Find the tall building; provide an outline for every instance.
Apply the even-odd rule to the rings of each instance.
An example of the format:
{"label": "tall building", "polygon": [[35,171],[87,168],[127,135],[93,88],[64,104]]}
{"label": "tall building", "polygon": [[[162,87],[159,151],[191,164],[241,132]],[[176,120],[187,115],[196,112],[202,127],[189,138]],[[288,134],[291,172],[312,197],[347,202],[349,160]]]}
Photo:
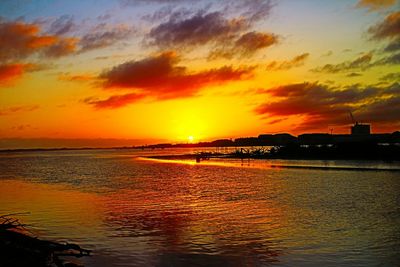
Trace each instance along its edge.
{"label": "tall building", "polygon": [[370,125],[368,124],[362,124],[357,122],[352,126],[351,127],[351,135],[369,135],[371,134]]}

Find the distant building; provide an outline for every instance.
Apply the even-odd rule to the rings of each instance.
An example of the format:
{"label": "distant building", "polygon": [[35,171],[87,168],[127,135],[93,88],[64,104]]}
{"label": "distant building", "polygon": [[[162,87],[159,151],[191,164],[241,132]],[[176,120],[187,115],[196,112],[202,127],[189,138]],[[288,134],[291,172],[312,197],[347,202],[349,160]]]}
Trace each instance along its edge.
{"label": "distant building", "polygon": [[371,134],[370,125],[368,124],[362,124],[357,122],[352,126],[351,127],[351,135],[369,135]]}
{"label": "distant building", "polygon": [[315,145],[328,144],[332,144],[333,140],[332,136],[331,134],[319,133],[312,133],[308,134],[302,134],[298,136],[298,141],[299,139],[300,144],[305,145]]}

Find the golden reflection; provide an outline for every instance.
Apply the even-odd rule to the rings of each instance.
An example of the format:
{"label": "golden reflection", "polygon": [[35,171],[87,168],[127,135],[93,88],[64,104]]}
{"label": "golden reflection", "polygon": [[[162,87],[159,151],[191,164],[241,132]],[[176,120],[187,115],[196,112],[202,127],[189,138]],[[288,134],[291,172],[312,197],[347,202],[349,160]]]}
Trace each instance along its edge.
{"label": "golden reflection", "polygon": [[[83,231],[88,231],[98,226],[102,220],[102,198],[97,195],[73,190],[66,186],[56,185],[40,184],[14,180],[0,180],[0,214],[28,212],[24,216],[16,215],[22,222],[32,226],[35,230],[43,229],[51,231],[58,228],[65,232],[64,226],[70,232],[65,236],[71,238],[80,237]],[[72,222],[79,227],[71,227]]]}

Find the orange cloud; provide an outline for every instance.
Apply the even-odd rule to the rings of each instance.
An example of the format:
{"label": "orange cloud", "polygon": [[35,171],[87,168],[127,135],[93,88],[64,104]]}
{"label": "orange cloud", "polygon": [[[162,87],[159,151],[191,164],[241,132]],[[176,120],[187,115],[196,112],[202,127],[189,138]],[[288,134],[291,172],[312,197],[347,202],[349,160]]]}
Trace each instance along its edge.
{"label": "orange cloud", "polygon": [[90,105],[94,106],[97,109],[113,109],[122,107],[136,102],[144,98],[145,96],[140,94],[130,93],[132,94],[119,95],[115,95],[103,100],[100,100],[92,97],[84,99],[83,102]]}
{"label": "orange cloud", "polygon": [[0,109],[0,116],[11,115],[17,113],[24,112],[28,112],[36,110],[40,107],[36,105],[27,105],[25,106],[16,106],[5,108]]}
{"label": "orange cloud", "polygon": [[400,11],[398,11],[390,14],[381,22],[374,26],[370,27],[368,31],[372,36],[373,39],[381,40],[382,39],[388,39],[395,38],[400,36]]}
{"label": "orange cloud", "polygon": [[17,63],[15,64],[6,64],[0,65],[0,86],[3,86],[8,85],[14,81],[15,80],[21,77],[25,72],[29,71],[33,71],[38,69],[38,66],[37,66],[33,64],[23,64]]}
{"label": "orange cloud", "polygon": [[104,88],[129,88],[136,91],[140,91],[144,95],[159,99],[167,99],[185,97],[196,95],[202,88],[206,86],[222,84],[227,82],[246,79],[252,76],[254,67],[240,67],[235,69],[229,66],[192,73],[188,71],[186,67],[176,65],[180,61],[174,52],[165,52],[160,55],[143,59],[139,61],[130,61],[116,66],[110,70],[104,72],[99,76],[103,81]]}
{"label": "orange cloud", "polygon": [[357,7],[362,8],[366,8],[370,10],[371,11],[388,8],[388,7],[393,6],[396,2],[396,0],[359,0],[356,6]]}
{"label": "orange cloud", "polygon": [[260,115],[269,115],[269,118],[279,118],[285,116],[296,116],[300,115],[304,117],[304,121],[299,123],[298,129],[305,130],[326,128],[327,125],[342,125],[348,123],[348,111],[352,109],[359,120],[384,124],[389,124],[400,125],[400,92],[400,85],[396,83],[384,87],[370,86],[363,87],[355,85],[342,88],[333,88],[326,85],[315,83],[302,83],[298,84],[290,84],[268,89],[263,92],[269,95],[268,99],[275,99],[271,102],[269,101],[256,107],[255,112]]}
{"label": "orange cloud", "polygon": [[277,61],[273,61],[267,65],[267,70],[274,70],[272,71],[281,70],[287,70],[296,67],[302,66],[309,56],[311,54],[307,53],[306,53],[299,55],[288,61],[283,61],[281,62]]}
{"label": "orange cloud", "polygon": [[55,56],[61,56],[69,54],[75,51],[75,45],[72,39],[63,38],[53,35],[40,35],[38,25],[26,23],[19,21],[14,21],[8,22],[4,21],[0,23],[0,34],[2,42],[0,49],[0,62],[8,62],[28,57],[35,54],[39,54],[52,57]]}

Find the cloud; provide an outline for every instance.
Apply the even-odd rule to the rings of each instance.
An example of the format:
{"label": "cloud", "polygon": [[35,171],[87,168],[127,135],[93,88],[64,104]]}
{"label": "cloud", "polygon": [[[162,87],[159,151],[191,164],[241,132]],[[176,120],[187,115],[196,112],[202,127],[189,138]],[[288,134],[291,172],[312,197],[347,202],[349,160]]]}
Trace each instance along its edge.
{"label": "cloud", "polygon": [[[119,107],[142,98],[149,98],[161,100],[189,97],[198,94],[203,87],[218,85],[250,78],[253,74],[254,67],[241,67],[235,68],[228,66],[196,72],[189,72],[186,67],[177,65],[179,63],[179,59],[174,52],[165,52],[159,55],[150,57],[137,61],[130,61],[116,66],[109,70],[104,71],[99,77],[104,89],[127,89],[132,91],[132,94],[111,96],[109,99],[99,101],[90,99],[84,102],[94,105],[101,105],[101,107]],[[122,103],[120,105],[114,103]]]}
{"label": "cloud", "polygon": [[398,38],[392,41],[385,47],[384,51],[387,52],[392,52],[400,50],[400,37],[398,37]]}
{"label": "cloud", "polygon": [[5,62],[14,61],[34,55],[34,54],[51,57],[56,57],[75,52],[75,47],[71,38],[67,39],[54,35],[46,35],[40,34],[40,29],[38,25],[26,23],[19,21],[13,21],[9,22],[5,21],[0,21],[0,40],[2,40],[0,48],[0,62]]}
{"label": "cloud", "polygon": [[235,48],[240,52],[245,55],[251,54],[260,49],[268,47],[278,43],[278,38],[276,35],[269,33],[264,33],[252,31],[242,35],[235,43]]}
{"label": "cloud", "polygon": [[92,97],[84,99],[83,102],[90,105],[94,106],[97,109],[114,109],[122,107],[136,102],[144,98],[145,96],[141,94],[130,93],[130,94],[119,95],[115,95],[103,100],[101,100]]}
{"label": "cloud", "polygon": [[380,78],[381,81],[400,81],[400,73],[389,73],[385,75]]}
{"label": "cloud", "polygon": [[[304,120],[298,128],[304,130],[318,129],[325,128],[329,125],[341,125],[349,123],[348,115],[348,111],[351,110],[355,113],[357,120],[380,123],[400,123],[400,117],[393,114],[399,114],[400,110],[400,87],[398,82],[385,87],[369,86],[363,87],[356,85],[340,88],[334,88],[323,84],[322,83],[304,83],[283,85],[263,91],[268,95],[267,99],[274,99],[272,102],[268,101],[256,107],[255,112],[260,115],[268,115],[267,118],[277,118],[285,116],[302,116]],[[384,106],[390,104],[391,106]]]}
{"label": "cloud", "polygon": [[38,66],[33,64],[25,64],[17,63],[15,64],[6,64],[0,65],[0,86],[5,86],[9,85],[14,81],[22,76],[25,72],[37,70]]}
{"label": "cloud", "polygon": [[369,53],[361,56],[351,61],[347,61],[337,64],[327,64],[321,67],[315,68],[310,70],[314,72],[335,73],[344,72],[357,70],[358,71],[364,71],[373,67],[385,65],[395,65],[400,64],[400,53],[396,54],[392,54],[388,56],[372,61],[373,57],[373,53]]}
{"label": "cloud", "polygon": [[296,67],[302,66],[308,58],[310,54],[308,53],[304,53],[300,55],[299,55],[288,61],[284,61],[280,62],[278,61],[273,61],[267,65],[267,70],[277,71],[278,70],[287,70]]}
{"label": "cloud", "polygon": [[358,77],[362,76],[362,74],[353,72],[348,74],[347,73],[346,77]]}
{"label": "cloud", "polygon": [[152,29],[149,34],[149,38],[152,44],[164,48],[169,48],[177,46],[190,46],[203,45],[212,42],[221,42],[229,40],[236,36],[240,32],[249,27],[244,19],[235,19],[229,20],[224,18],[221,12],[215,12],[206,14],[199,13],[187,19],[182,19],[174,17],[170,17],[170,20],[157,26]]}
{"label": "cloud", "polygon": [[356,7],[361,8],[366,8],[370,11],[374,11],[382,9],[385,9],[392,6],[396,3],[396,0],[359,0],[357,4],[356,3]]}
{"label": "cloud", "polygon": [[386,16],[386,18],[381,22],[369,28],[368,32],[372,35],[372,39],[380,40],[385,39],[391,39],[396,38],[400,36],[400,11],[396,11]]}
{"label": "cloud", "polygon": [[76,47],[77,39],[75,38],[65,38],[58,41],[58,42],[51,46],[43,50],[43,54],[47,57],[52,58],[58,58],[64,56],[66,56],[72,54],[76,51]]}
{"label": "cloud", "polygon": [[90,32],[82,36],[79,42],[80,48],[79,52],[83,52],[95,49],[102,48],[113,45],[115,43],[128,38],[132,36],[136,31],[133,27],[126,25],[122,24],[116,25],[109,25],[102,23],[93,28]]}
{"label": "cloud", "polygon": [[51,22],[51,23],[47,32],[50,34],[55,35],[64,35],[69,34],[77,30],[77,26],[74,21],[73,17],[69,15],[63,15]]}
{"label": "cloud", "polygon": [[62,73],[58,76],[58,80],[62,81],[66,81],[83,82],[92,81],[96,79],[96,77],[92,75],[88,74],[74,75],[72,75],[68,73]]}
{"label": "cloud", "polygon": [[253,68],[240,68],[234,69],[229,66],[192,73],[188,72],[186,67],[176,65],[180,61],[174,52],[165,52],[158,56],[151,57],[138,61],[130,61],[122,64],[102,73],[100,77],[104,82],[104,88],[128,88],[139,89],[159,99],[191,96],[195,94],[203,87],[210,85],[221,84],[230,81],[240,80],[251,75]]}
{"label": "cloud", "polygon": [[368,53],[361,56],[351,61],[347,61],[337,64],[327,64],[322,67],[318,67],[311,70],[315,72],[337,73],[339,72],[351,70],[358,69],[364,70],[371,67],[372,56],[373,57],[372,53]]}
{"label": "cloud", "polygon": [[12,115],[16,113],[20,113],[29,112],[39,109],[39,106],[37,105],[26,105],[22,106],[14,106],[6,108],[1,108],[0,111],[0,116],[3,116]]}
{"label": "cloud", "polygon": [[252,31],[254,32],[249,32],[242,35],[235,41],[230,41],[231,45],[228,43],[221,44],[216,46],[209,54],[208,58],[211,59],[222,58],[231,59],[234,57],[247,57],[251,56],[256,53],[260,50],[269,47],[278,43],[278,38],[275,34],[258,32]]}

